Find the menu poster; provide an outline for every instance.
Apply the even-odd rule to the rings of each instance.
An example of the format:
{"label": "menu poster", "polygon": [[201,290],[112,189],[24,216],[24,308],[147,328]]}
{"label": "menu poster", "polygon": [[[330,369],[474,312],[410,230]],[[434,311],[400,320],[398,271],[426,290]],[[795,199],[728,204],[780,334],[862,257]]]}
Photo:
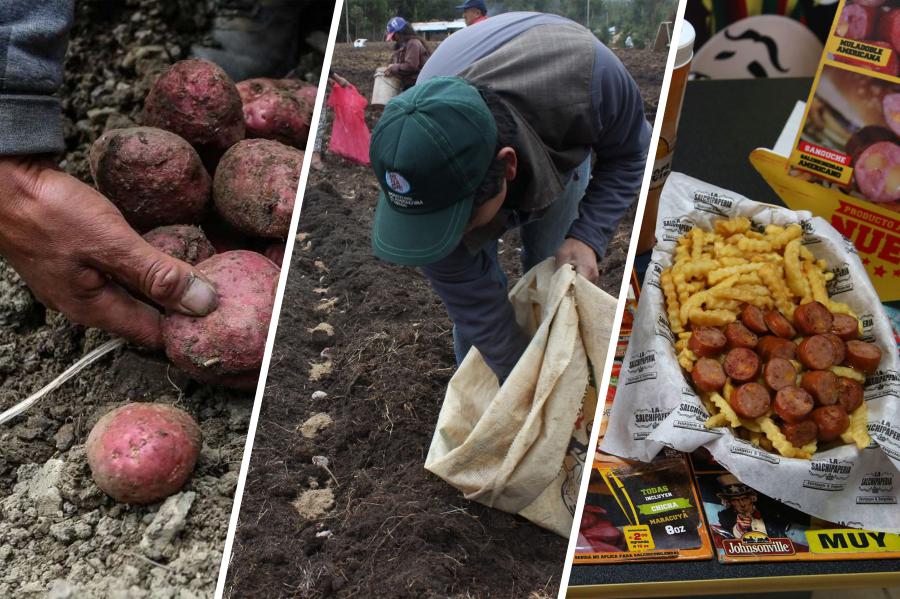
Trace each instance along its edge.
{"label": "menu poster", "polygon": [[900,558],[900,535],[856,529],[812,517],[755,491],[715,464],[708,454],[696,453],[691,456],[701,499],[718,559],[721,563]]}
{"label": "menu poster", "polygon": [[576,547],[575,563],[670,560],[675,559],[710,559],[713,553],[686,456],[674,451],[664,451],[650,463],[631,462],[603,454],[595,458]]}
{"label": "menu poster", "polygon": [[897,50],[900,46],[900,10],[893,2],[884,4],[867,0],[842,0],[818,68],[799,131],[787,163],[788,172],[796,182],[789,193],[778,193],[789,207],[796,210],[808,210],[824,218],[853,243],[883,301],[900,299],[900,76],[900,61]]}

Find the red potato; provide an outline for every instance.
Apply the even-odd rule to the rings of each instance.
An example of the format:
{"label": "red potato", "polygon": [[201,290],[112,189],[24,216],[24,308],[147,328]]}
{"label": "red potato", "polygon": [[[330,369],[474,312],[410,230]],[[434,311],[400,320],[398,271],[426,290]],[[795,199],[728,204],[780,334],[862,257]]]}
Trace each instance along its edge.
{"label": "red potato", "polygon": [[138,504],[146,504],[161,500],[179,491],[192,473],[201,449],[201,431],[192,417],[187,413],[171,405],[150,403],[131,403],[106,413],[91,430],[86,445],[87,459],[95,482],[100,489],[117,501]]}
{"label": "red potato", "polygon": [[303,152],[272,140],[256,139],[240,141],[224,155],[215,174],[213,186],[213,198],[216,209],[223,219],[239,231],[253,236],[284,239],[288,233],[303,160]]}
{"label": "red potato", "polygon": [[181,136],[197,149],[208,169],[213,170],[219,159],[225,151],[244,137],[245,131],[241,99],[234,83],[219,66],[205,60],[192,59],[176,62],[157,79],[146,98],[142,115],[142,123],[171,131]]}
{"label": "red potato", "polygon": [[202,216],[211,194],[211,180],[195,150],[185,140],[170,132],[150,127],[136,127],[109,131],[96,140],[90,150],[91,173],[98,189],[118,207],[127,221],[138,230],[146,230],[158,226],[194,222]]}
{"label": "red potato", "polygon": [[314,104],[318,88],[313,84],[297,79],[290,79],[253,78],[239,82],[236,86],[243,103],[249,102],[272,91],[284,91],[290,93],[299,101]]}
{"label": "red potato", "polygon": [[301,149],[305,148],[310,129],[313,108],[312,104],[298,102],[294,96],[286,92],[275,90],[243,104],[243,112],[247,138],[262,138],[276,140],[287,145]]}
{"label": "red potato", "polygon": [[878,142],[870,146],[860,154],[859,158],[854,165],[854,177],[862,193],[870,200],[877,203],[890,202],[900,200],[900,146],[890,142]]}
{"label": "red potato", "polygon": [[286,246],[284,242],[275,242],[266,246],[263,251],[263,254],[279,267],[283,262],[286,249]]}
{"label": "red potato", "polygon": [[877,15],[877,10],[873,7],[868,7],[857,4],[847,4],[841,13],[835,32],[837,36],[849,39],[858,40],[865,40],[869,38],[873,32]]}
{"label": "red potato", "polygon": [[266,339],[273,308],[280,269],[267,258],[254,252],[237,250],[218,254],[197,265],[197,270],[215,286],[219,296],[219,307],[206,317],[196,317],[173,313],[168,314],[163,320],[162,331],[166,354],[173,363],[198,381],[241,389],[255,389],[263,357]]}
{"label": "red potato", "polygon": [[159,227],[150,231],[143,236],[148,243],[167,254],[190,264],[195,265],[205,260],[215,254],[215,249],[199,227],[188,225],[171,225],[169,226]]}

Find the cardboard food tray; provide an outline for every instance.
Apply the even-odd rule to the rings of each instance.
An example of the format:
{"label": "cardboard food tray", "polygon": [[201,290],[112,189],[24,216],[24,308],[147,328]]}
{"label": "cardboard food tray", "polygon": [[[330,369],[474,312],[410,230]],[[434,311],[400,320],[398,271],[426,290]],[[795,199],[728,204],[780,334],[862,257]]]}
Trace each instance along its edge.
{"label": "cardboard food tray", "polygon": [[[900,377],[897,352],[889,322],[853,246],[822,218],[813,218],[810,213],[763,205],[740,195],[674,172],[663,189],[656,234],[658,240],[646,278],[602,450],[624,458],[649,461],[665,446],[689,453],[704,446],[723,467],[753,488],[800,511],[847,526],[886,532],[900,532],[900,511],[896,506],[900,488]],[[829,284],[829,295],[849,305],[863,323],[863,338],[879,344],[884,356],[877,372],[866,380],[866,397],[872,446],[860,451],[854,446],[844,446],[817,453],[811,460],[787,458],[765,451],[737,437],[727,428],[707,429],[704,424],[708,415],[676,359],[673,335],[668,324],[658,275],[671,264],[676,240],[697,225],[711,230],[715,220],[747,216],[755,225],[800,223],[804,229],[803,244],[818,258],[824,258],[836,276]],[[862,482],[876,474],[893,480],[890,492],[874,493]]]}

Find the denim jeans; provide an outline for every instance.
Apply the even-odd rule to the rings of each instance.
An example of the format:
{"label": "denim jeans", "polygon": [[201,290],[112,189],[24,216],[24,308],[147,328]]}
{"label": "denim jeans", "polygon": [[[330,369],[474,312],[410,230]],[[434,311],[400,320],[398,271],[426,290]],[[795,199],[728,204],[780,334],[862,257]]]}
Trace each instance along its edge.
{"label": "denim jeans", "polygon": [[[551,204],[547,211],[537,220],[526,223],[521,227],[520,234],[523,244],[522,263],[524,273],[545,259],[554,255],[564,240],[572,224],[578,216],[579,205],[590,179],[591,158],[590,154],[583,163],[577,167],[559,199]],[[505,288],[509,282],[500,264],[498,256],[498,243],[496,239],[484,248],[488,255],[491,263],[491,277]],[[461,364],[472,344],[462,337],[453,326],[454,349],[457,365]]]}

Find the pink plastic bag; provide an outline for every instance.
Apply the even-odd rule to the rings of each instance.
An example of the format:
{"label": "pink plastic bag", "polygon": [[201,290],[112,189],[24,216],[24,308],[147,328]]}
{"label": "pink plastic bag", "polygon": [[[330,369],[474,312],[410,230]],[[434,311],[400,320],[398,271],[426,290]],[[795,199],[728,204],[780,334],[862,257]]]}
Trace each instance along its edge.
{"label": "pink plastic bag", "polygon": [[333,108],[335,113],[329,145],[329,151],[348,159],[364,165],[370,164],[369,156],[370,134],[365,121],[364,110],[368,102],[352,84],[344,87],[334,83],[326,105]]}

